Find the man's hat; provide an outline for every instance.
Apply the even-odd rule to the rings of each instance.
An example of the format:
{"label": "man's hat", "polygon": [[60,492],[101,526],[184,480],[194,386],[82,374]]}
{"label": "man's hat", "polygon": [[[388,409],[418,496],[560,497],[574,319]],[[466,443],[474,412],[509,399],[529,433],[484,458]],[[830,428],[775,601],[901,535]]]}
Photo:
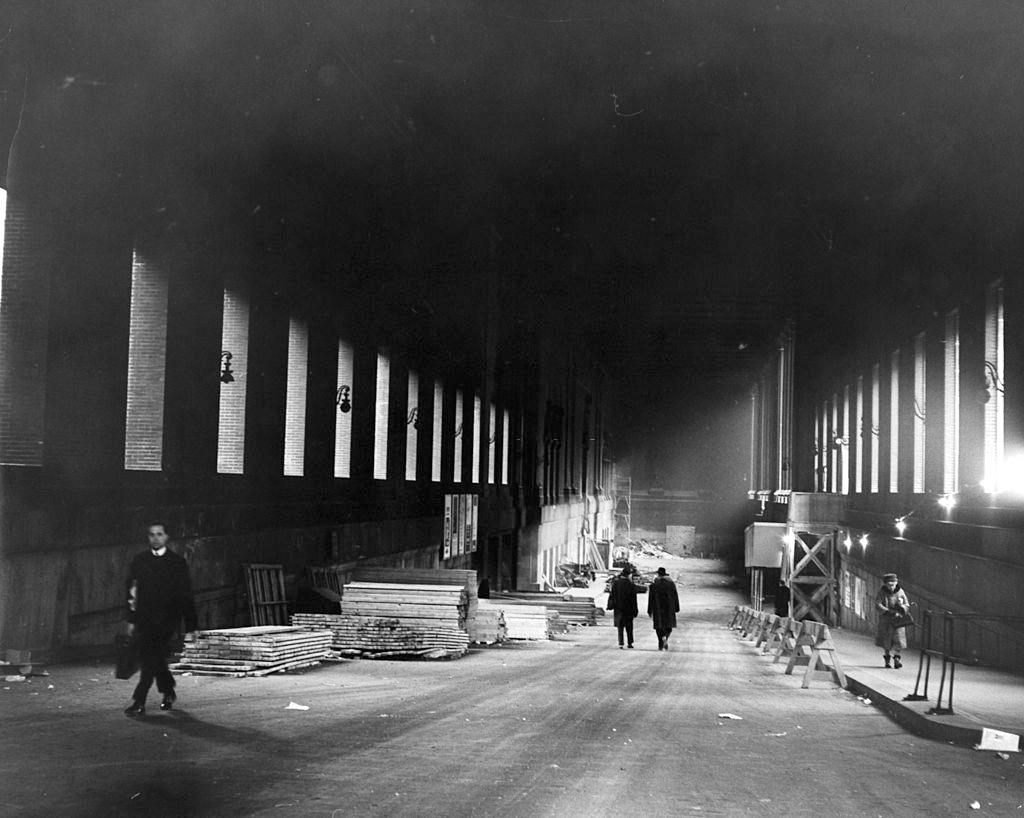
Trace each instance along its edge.
{"label": "man's hat", "polygon": [[657,574],[660,576],[665,576],[667,572],[665,568],[660,566],[657,570]]}
{"label": "man's hat", "polygon": [[891,580],[898,580],[897,574],[891,572],[889,573],[885,573],[882,578],[884,583]]}

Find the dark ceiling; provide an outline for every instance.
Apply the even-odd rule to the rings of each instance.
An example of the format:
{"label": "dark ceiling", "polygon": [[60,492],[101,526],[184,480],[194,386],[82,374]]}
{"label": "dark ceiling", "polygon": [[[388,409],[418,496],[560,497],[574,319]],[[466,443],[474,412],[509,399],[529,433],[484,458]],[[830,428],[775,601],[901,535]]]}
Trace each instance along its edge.
{"label": "dark ceiling", "polygon": [[[401,291],[422,278],[439,297],[475,274],[478,248],[497,240],[518,263],[516,287],[553,307],[593,346],[634,397],[670,393],[677,380],[691,397],[716,386],[744,387],[789,318],[822,351],[858,343],[856,333],[890,325],[909,310],[927,311],[994,258],[1020,250],[1024,189],[1024,11],[1020,2],[820,2],[691,2],[656,0],[397,2],[103,2],[25,2],[1,45],[14,54],[49,52],[64,75],[63,94],[114,85],[125,107],[146,109],[130,139],[140,155],[166,158],[160,194],[194,202],[196,187],[248,214],[255,208],[307,226],[306,243],[341,248],[375,232]],[[212,183],[212,167],[235,181]]]}

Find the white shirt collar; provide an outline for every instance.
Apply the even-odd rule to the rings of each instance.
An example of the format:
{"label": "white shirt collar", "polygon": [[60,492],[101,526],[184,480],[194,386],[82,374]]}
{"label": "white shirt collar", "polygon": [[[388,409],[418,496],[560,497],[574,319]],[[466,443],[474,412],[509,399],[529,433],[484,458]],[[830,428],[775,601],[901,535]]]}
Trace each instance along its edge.
{"label": "white shirt collar", "polygon": [[158,550],[152,550],[151,548],[151,553],[155,556],[159,557],[164,555],[167,550],[167,546],[163,546]]}

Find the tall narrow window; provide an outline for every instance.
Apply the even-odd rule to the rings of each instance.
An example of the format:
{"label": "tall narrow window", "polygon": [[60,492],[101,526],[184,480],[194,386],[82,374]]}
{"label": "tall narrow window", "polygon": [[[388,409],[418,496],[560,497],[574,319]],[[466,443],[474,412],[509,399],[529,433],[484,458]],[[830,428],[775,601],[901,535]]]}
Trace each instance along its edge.
{"label": "tall narrow window", "polygon": [[502,440],[502,454],[501,483],[506,486],[509,481],[509,471],[510,449],[509,445],[510,439],[510,432],[509,428],[510,418],[509,410],[503,410]]}
{"label": "tall narrow window", "polygon": [[[47,261],[51,254],[48,232],[34,229],[34,220],[29,209],[15,198],[8,199],[6,191],[0,187],[0,338],[0,464],[23,466],[43,466],[43,451],[48,337],[50,328],[49,312],[50,288]],[[12,230],[5,235],[5,225],[9,219]]]}
{"label": "tall narrow window", "polygon": [[415,481],[417,469],[417,451],[419,416],[419,381],[417,373],[410,371],[408,375],[407,398],[406,447],[405,478],[409,481]]}
{"label": "tall narrow window", "polygon": [[125,442],[125,469],[158,471],[162,468],[168,289],[166,278],[156,266],[148,262],[136,252],[133,257],[130,311]]}
{"label": "tall narrow window", "polygon": [[221,367],[219,405],[217,467],[219,473],[243,474],[244,470],[245,417],[247,357],[249,321],[249,301],[238,292],[225,288],[222,318]]}
{"label": "tall narrow window", "polygon": [[900,395],[899,387],[900,369],[900,353],[898,349],[892,352],[890,360],[890,391],[889,444],[890,448],[889,477],[889,491],[896,494],[899,490],[899,466],[900,432],[899,419]]}
{"label": "tall narrow window", "polygon": [[837,494],[840,490],[840,451],[842,447],[835,439],[841,438],[842,433],[839,426],[839,402],[837,394],[833,394],[832,401],[832,439],[830,448],[831,454],[831,476],[830,483],[832,492]]}
{"label": "tall narrow window", "polygon": [[389,414],[390,362],[388,356],[379,352],[377,356],[374,448],[374,479],[387,479],[388,428]]}
{"label": "tall narrow window", "polygon": [[443,411],[443,386],[440,380],[434,380],[434,387],[432,446],[431,475],[432,482],[440,482],[441,474]]}
{"label": "tall narrow window", "polygon": [[829,438],[828,410],[828,400],[822,402],[818,429],[816,452],[816,491],[829,492],[828,475],[829,477],[828,454],[832,449],[831,442]]}
{"label": "tall narrow window", "polygon": [[291,317],[289,324],[286,388],[284,459],[283,473],[287,476],[302,476],[304,472],[304,459],[307,385],[308,369],[308,329],[305,322]]}
{"label": "tall narrow window", "polygon": [[487,482],[492,485],[495,481],[496,465],[497,437],[496,418],[496,409],[493,403],[490,404],[488,434],[489,451],[488,466],[488,478]]}
{"label": "tall narrow window", "polygon": [[2,303],[2,274],[4,266],[5,234],[7,207],[7,193],[5,189],[0,186],[0,303]]}
{"label": "tall narrow window", "polygon": [[482,409],[480,395],[474,395],[473,404],[472,467],[471,482],[478,483],[481,479],[481,465],[480,454],[481,441]]}
{"label": "tall narrow window", "polygon": [[351,478],[352,416],[352,391],[354,371],[354,350],[351,344],[339,338],[338,347],[335,402],[336,406],[335,421],[334,476],[338,478]]}
{"label": "tall narrow window", "polygon": [[915,337],[914,354],[914,399],[913,410],[914,414],[913,433],[913,492],[918,493],[925,492],[926,425],[926,378],[925,333],[920,333]]}
{"label": "tall narrow window", "polygon": [[462,389],[456,391],[454,408],[455,422],[453,462],[453,481],[457,483],[461,482],[463,478],[462,470],[464,421],[463,414],[463,398]]}
{"label": "tall narrow window", "polygon": [[841,477],[841,493],[850,494],[850,454],[852,442],[851,421],[851,405],[850,388],[848,384],[843,391],[843,401],[842,434],[844,442],[841,453],[842,468]]}
{"label": "tall narrow window", "polygon": [[960,354],[959,313],[955,310],[947,314],[945,321],[944,380],[944,450],[943,489],[947,494],[956,493],[959,489],[960,391]]}
{"label": "tall narrow window", "polygon": [[851,445],[855,445],[856,455],[856,461],[854,478],[855,482],[854,491],[859,494],[863,492],[864,487],[865,457],[865,437],[870,434],[865,416],[864,395],[864,380],[862,375],[857,377],[855,401],[856,409],[856,428],[852,430],[853,434]]}
{"label": "tall narrow window", "polygon": [[872,368],[871,383],[871,416],[869,433],[870,437],[870,484],[869,489],[872,494],[880,491],[879,447],[880,425],[880,365],[876,363]]}
{"label": "tall narrow window", "polygon": [[1004,309],[1002,280],[989,285],[986,295],[986,302],[984,379],[986,390],[986,401],[984,411],[984,486],[986,491],[993,492],[1003,489],[1001,476],[1004,454]]}

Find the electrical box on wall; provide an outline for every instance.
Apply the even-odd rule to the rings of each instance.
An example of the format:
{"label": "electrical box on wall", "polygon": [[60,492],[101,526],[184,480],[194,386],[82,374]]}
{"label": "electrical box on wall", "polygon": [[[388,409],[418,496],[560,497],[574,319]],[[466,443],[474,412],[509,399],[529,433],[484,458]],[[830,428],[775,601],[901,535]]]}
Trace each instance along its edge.
{"label": "electrical box on wall", "polygon": [[788,526],[784,523],[762,523],[750,524],[745,530],[745,567],[780,568],[782,563],[782,556],[785,549],[784,539]]}

